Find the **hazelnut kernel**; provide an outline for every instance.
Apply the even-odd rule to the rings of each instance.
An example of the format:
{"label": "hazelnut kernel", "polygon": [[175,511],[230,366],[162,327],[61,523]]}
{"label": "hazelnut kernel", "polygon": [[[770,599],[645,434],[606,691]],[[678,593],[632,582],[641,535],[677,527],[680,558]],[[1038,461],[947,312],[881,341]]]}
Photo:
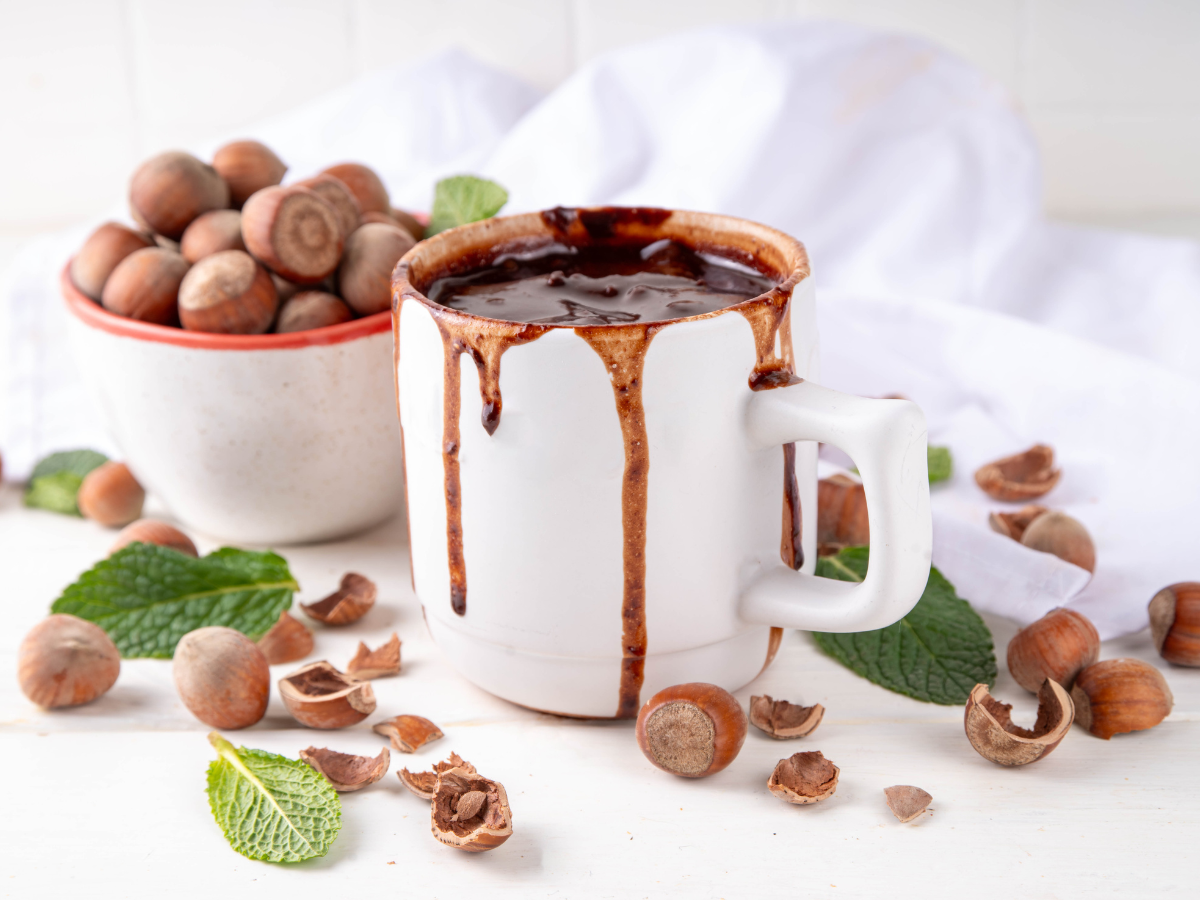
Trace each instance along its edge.
{"label": "hazelnut kernel", "polygon": [[145,497],[145,491],[124,463],[109,461],[94,469],[85,476],[78,492],[77,503],[82,515],[107,527],[119,527],[127,525],[140,517]]}
{"label": "hazelnut kernel", "polygon": [[33,702],[46,709],[66,707],[88,703],[107,692],[116,681],[120,670],[120,655],[115,645],[104,630],[95,624],[68,614],[53,614],[40,622],[25,636],[18,652],[18,682],[23,693]]}
{"label": "hazelnut kernel", "polygon": [[1020,631],[1010,641],[1007,651],[1008,670],[1019,685],[1032,693],[1037,693],[1044,681],[1049,678],[1069,690],[1079,672],[1098,660],[1101,640],[1093,624],[1084,616],[1072,610],[1057,608]]}
{"label": "hazelnut kernel", "polygon": [[197,719],[213,728],[228,729],[245,728],[261,720],[267,708],[270,685],[270,671],[264,655],[254,642],[233,628],[210,626],[194,630],[181,638],[174,651],[173,670],[174,680],[182,702]]}
{"label": "hazelnut kernel", "polygon": [[637,718],[636,735],[639,746],[648,759],[661,770],[685,777],[704,777],[721,771],[738,755],[746,737],[747,719],[737,700],[727,691],[715,685],[703,683],[687,683],[666,688],[654,695],[642,708]]}

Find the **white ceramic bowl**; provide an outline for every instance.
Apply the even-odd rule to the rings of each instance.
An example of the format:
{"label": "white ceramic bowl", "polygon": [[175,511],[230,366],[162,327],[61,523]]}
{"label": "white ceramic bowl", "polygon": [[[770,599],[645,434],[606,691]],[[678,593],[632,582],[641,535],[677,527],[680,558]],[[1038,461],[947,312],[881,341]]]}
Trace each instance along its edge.
{"label": "white ceramic bowl", "polygon": [[186,526],[219,539],[240,543],[281,544],[328,540],[368,528],[396,514],[403,505],[402,449],[396,417],[392,329],[390,311],[312,331],[254,336],[210,334],[145,323],[112,314],[76,290],[64,268],[60,281],[70,316],[70,335],[79,369],[127,463],[140,482],[159,497]]}

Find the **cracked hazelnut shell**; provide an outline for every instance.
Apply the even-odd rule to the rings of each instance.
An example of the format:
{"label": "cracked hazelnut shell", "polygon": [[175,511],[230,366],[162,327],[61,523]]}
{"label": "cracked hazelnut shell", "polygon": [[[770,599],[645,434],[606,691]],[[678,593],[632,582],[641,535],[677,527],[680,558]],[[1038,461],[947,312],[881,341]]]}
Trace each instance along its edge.
{"label": "cracked hazelnut shell", "polygon": [[791,703],[785,700],[774,700],[769,695],[751,696],[749,720],[751,724],[771,737],[780,740],[804,737],[812,733],[821,722],[825,709],[820,703],[807,707]]}
{"label": "cracked hazelnut shell", "polygon": [[289,712],[304,726],[319,729],[335,729],[357,724],[375,711],[376,701],[370,682],[354,682],[326,661],[318,661],[303,667],[279,681],[280,695]]}
{"label": "cracked hazelnut shell", "polygon": [[219,334],[263,334],[271,328],[278,305],[277,294],[268,272],[247,253],[240,250],[225,250],[203,258],[184,276],[179,291],[179,317],[184,329]]}
{"label": "cracked hazelnut shell", "polygon": [[82,515],[106,527],[123,527],[138,519],[141,514],[146,492],[124,463],[108,461],[94,469],[83,478],[77,497],[78,506]]}
{"label": "cracked hazelnut shell", "polygon": [[336,626],[350,624],[362,618],[374,605],[377,594],[377,587],[371,580],[357,573],[352,572],[344,574],[337,591],[312,604],[301,603],[300,608],[310,617],[327,625]]}
{"label": "cracked hazelnut shell", "polygon": [[471,852],[480,852],[494,849],[504,843],[512,833],[512,819],[505,789],[499,782],[480,776],[471,765],[439,771],[431,804],[431,831],[438,841],[454,848]]}
{"label": "cracked hazelnut shell", "polygon": [[359,643],[356,653],[347,666],[347,674],[357,680],[370,680],[376,678],[398,675],[401,667],[401,643],[397,633],[393,632],[389,640],[372,652],[363,641]]}
{"label": "cracked hazelnut shell", "polygon": [[676,775],[695,778],[708,776],[724,769],[739,753],[746,737],[747,719],[737,700],[727,691],[715,685],[704,683],[686,683],[666,688],[653,696],[640,710],[636,724],[636,738],[643,753],[656,767]]}
{"label": "cracked hazelnut shell", "polygon": [[1028,526],[1037,518],[1048,511],[1048,507],[1032,504],[1024,507],[1014,513],[994,512],[989,514],[989,524],[993,531],[1019,542]]}
{"label": "cracked hazelnut shell", "polygon": [[225,250],[246,250],[241,231],[241,215],[237,210],[223,209],[204,213],[191,223],[184,232],[180,243],[179,252],[189,263],[194,264],[206,257]]}
{"label": "cracked hazelnut shell", "polygon": [[313,651],[314,641],[312,631],[285,610],[273,626],[257,642],[269,665],[274,665],[298,661],[309,655]]}
{"label": "cracked hazelnut shell", "polygon": [[72,283],[84,294],[93,300],[99,301],[108,278],[120,262],[137,250],[154,246],[152,239],[141,233],[114,222],[107,222],[98,227],[87,239],[71,261],[69,272]]}
{"label": "cracked hazelnut shell", "polygon": [[342,753],[325,748],[318,748],[311,746],[299,752],[299,758],[324,776],[338,792],[352,792],[360,790],[382,779],[386,774],[390,764],[390,751],[385,746],[375,758]]}
{"label": "cracked hazelnut shell", "polygon": [[896,785],[884,789],[886,802],[889,809],[901,823],[911,822],[925,812],[932,800],[932,796],[926,791],[918,787],[909,785]]}
{"label": "cracked hazelnut shell", "polygon": [[181,531],[170,524],[154,519],[147,518],[135,521],[125,527],[118,535],[109,552],[109,556],[130,544],[137,542],[167,547],[194,557],[198,556],[197,548],[191,539]]}
{"label": "cracked hazelnut shell", "polygon": [[794,754],[778,762],[767,784],[769,790],[778,797],[792,804],[805,805],[821,801],[833,795],[836,790],[840,769],[824,757],[820,750]]}
{"label": "cracked hazelnut shell", "polygon": [[1070,690],[1078,673],[1084,668],[1098,660],[1100,648],[1100,638],[1093,624],[1083,615],[1073,610],[1056,608],[1018,632],[1011,640],[1007,649],[1007,667],[1018,685],[1036,694],[1047,677]]}
{"label": "cracked hazelnut shell", "polygon": [[172,667],[175,684],[182,702],[197,719],[213,728],[226,729],[241,729],[257,723],[265,714],[269,698],[270,674],[266,659],[255,643],[235,629],[219,626],[208,626],[191,631],[182,637],[175,648]]}
{"label": "cracked hazelnut shell", "polygon": [[1080,672],[1071,693],[1076,709],[1075,720],[1092,734],[1107,740],[1114,735],[1152,728],[1161,722],[1172,710],[1173,695],[1162,673],[1155,667],[1138,659],[1121,658],[1097,662]]}
{"label": "cracked hazelnut shell", "polygon": [[1094,572],[1096,563],[1095,549],[1091,538],[1085,527],[1077,520],[1060,511],[1049,511],[1035,518],[1023,532],[1020,543],[1031,549],[1052,554],[1090,572]]}
{"label": "cracked hazelnut shell", "polygon": [[410,792],[424,800],[432,800],[436,789],[437,778],[441,773],[454,768],[461,768],[474,775],[476,771],[471,764],[463,760],[457,753],[452,751],[447,759],[435,764],[433,772],[411,772],[403,767],[397,774],[401,782]]}
{"label": "cracked hazelnut shell", "polygon": [[391,746],[399,752],[412,753],[429,743],[445,736],[435,723],[423,717],[412,715],[399,715],[373,726],[373,731],[390,739]]}
{"label": "cracked hazelnut shell", "polygon": [[117,680],[120,670],[120,653],[105,631],[95,624],[68,614],[52,614],[33,627],[23,640],[18,651],[18,684],[26,697],[39,706],[50,709],[81,705],[90,702],[107,692]]}
{"label": "cracked hazelnut shell", "polygon": [[227,208],[230,202],[230,188],[215,168],[184,152],[170,151],[148,159],[135,171],[130,184],[130,204],[135,220],[146,225],[150,230],[173,240],[178,240],[188,225],[200,215],[211,210]]}
{"label": "cracked hazelnut shell", "polygon": [[101,295],[101,305],[112,313],[137,320],[162,325],[174,325],[178,323],[177,299],[180,285],[189,268],[188,263],[179,253],[154,246],[134,251],[120,262],[108,277]]}
{"label": "cracked hazelnut shell", "polygon": [[318,283],[335,270],[342,255],[343,237],[337,213],[331,205],[312,191],[296,186],[263,188],[249,198],[242,209],[243,240],[249,252],[272,271],[290,281],[304,285]]}
{"label": "cracked hazelnut shell", "polygon": [[390,212],[390,201],[387,190],[379,176],[371,168],[359,163],[342,163],[325,168],[321,173],[334,176],[344,183],[354,195],[362,212]]}
{"label": "cracked hazelnut shell", "polygon": [[1046,679],[1038,691],[1038,713],[1033,729],[1023,729],[1011,721],[1011,705],[1002,703],[991,696],[986,684],[977,684],[968,697],[964,717],[965,732],[971,744],[984,758],[1004,766],[1020,766],[1035,762],[1053,751],[1069,731],[1075,712],[1071,696],[1056,682]]}
{"label": "cracked hazelnut shell", "polygon": [[1054,468],[1054,449],[1048,445],[1038,444],[1023,452],[999,459],[980,467],[975,474],[976,484],[993,499],[1012,502],[1028,501],[1045,495],[1057,484],[1061,476],[1061,470]]}
{"label": "cracked hazelnut shell", "polygon": [[367,223],[355,230],[346,240],[345,251],[338,268],[338,281],[339,293],[356,314],[363,316],[385,311],[391,308],[391,274],[400,258],[416,243],[408,232],[395,225]]}
{"label": "cracked hazelnut shell", "polygon": [[1155,645],[1162,658],[1173,664],[1193,667],[1200,666],[1200,582],[1181,582],[1167,587],[1155,594],[1149,605],[1150,628]]}
{"label": "cracked hazelnut shell", "polygon": [[280,184],[288,168],[270,148],[260,142],[251,140],[238,140],[225,145],[216,151],[213,158],[213,167],[224,179],[229,186],[231,206],[239,210],[248,198],[261,189]]}

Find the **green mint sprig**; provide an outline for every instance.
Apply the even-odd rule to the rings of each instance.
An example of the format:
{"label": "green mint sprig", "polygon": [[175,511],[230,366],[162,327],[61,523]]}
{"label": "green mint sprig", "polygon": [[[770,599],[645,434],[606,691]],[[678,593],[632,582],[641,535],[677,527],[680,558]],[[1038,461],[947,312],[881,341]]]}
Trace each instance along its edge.
{"label": "green mint sprig", "polygon": [[430,236],[453,227],[489,218],[497,214],[508,201],[508,193],[503,187],[492,181],[468,175],[459,175],[437,181],[429,225],[425,235]]}
{"label": "green mint sprig", "polygon": [[927,450],[928,472],[928,481],[932,484],[948,480],[953,475],[953,465],[951,453],[948,447],[934,446],[928,446]]}
{"label": "green mint sprig", "polygon": [[43,509],[68,515],[80,516],[77,501],[78,492],[85,476],[108,460],[107,456],[92,450],[82,449],[54,453],[41,460],[34,468],[24,498],[24,503],[27,507]]}

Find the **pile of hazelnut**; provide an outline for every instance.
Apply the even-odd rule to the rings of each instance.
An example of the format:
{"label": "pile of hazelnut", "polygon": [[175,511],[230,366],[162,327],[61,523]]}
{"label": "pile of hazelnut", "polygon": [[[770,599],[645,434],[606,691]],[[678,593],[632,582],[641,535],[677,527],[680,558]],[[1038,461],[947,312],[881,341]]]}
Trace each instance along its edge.
{"label": "pile of hazelnut", "polygon": [[390,274],[397,260],[423,236],[424,228],[412,215],[392,207],[386,188],[374,170],[355,162],[335,165],[310,178],[281,187],[287,167],[270,148],[256,141],[237,141],[219,148],[210,165],[185,152],[169,151],[145,161],[133,175],[130,187],[130,210],[141,231],[110,221],[94,231],[71,262],[69,273],[74,286],[112,313],[150,323],[226,335],[294,332],[334,325],[390,309]]}

